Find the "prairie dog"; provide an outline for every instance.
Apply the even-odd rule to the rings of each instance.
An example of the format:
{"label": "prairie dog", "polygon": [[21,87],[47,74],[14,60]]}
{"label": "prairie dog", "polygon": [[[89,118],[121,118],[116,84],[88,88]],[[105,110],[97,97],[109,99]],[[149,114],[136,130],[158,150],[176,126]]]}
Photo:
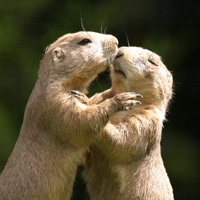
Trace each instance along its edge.
{"label": "prairie dog", "polygon": [[98,141],[90,147],[90,151],[86,157],[86,164],[84,172],[84,176],[87,183],[87,187],[92,200],[170,200],[174,199],[171,185],[165,169],[161,155],[160,148],[161,134],[167,107],[172,94],[172,76],[165,66],[162,62],[159,56],[152,52],[138,47],[120,47],[111,71],[112,88],[100,94],[94,95],[90,100],[90,104],[97,104],[117,94],[124,92],[135,92],[140,94],[144,97],[140,99],[141,105],[136,105],[132,110],[126,111],[121,111],[113,115],[104,129]]}
{"label": "prairie dog", "polygon": [[81,159],[83,154],[90,144],[106,124],[110,116],[115,112],[133,104],[133,95],[128,93],[117,96],[101,104],[89,106],[81,103],[75,98],[71,96],[70,89],[75,89],[85,93],[87,92],[87,88],[91,82],[101,72],[105,70],[107,66],[113,59],[117,52],[118,41],[114,36],[101,34],[92,32],[79,32],[72,34],[67,34],[61,37],[48,47],[44,56],[41,62],[37,80],[34,88],[26,107],[24,118],[20,134],[13,151],[0,177],[0,200],[69,200],[71,195],[77,166]]}

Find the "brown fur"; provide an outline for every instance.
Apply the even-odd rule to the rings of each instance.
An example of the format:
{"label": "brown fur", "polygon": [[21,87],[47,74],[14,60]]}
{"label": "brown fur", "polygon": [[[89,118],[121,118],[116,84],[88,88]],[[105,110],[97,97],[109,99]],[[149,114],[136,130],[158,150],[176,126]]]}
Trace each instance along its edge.
{"label": "brown fur", "polygon": [[95,144],[91,145],[90,151],[87,155],[85,170],[84,175],[90,195],[92,200],[173,200],[173,195],[172,188],[170,183],[161,157],[160,146],[162,128],[168,103],[172,95],[172,77],[170,73],[162,62],[159,56],[152,52],[141,48],[133,47],[121,47],[115,60],[114,65],[111,70],[112,88],[91,98],[90,103],[93,104],[99,103],[119,93],[133,91],[142,95],[141,101],[141,105],[136,105],[132,110],[119,112],[114,115],[104,129],[100,138]]}
{"label": "brown fur", "polygon": [[[89,85],[99,73],[105,70],[107,66],[117,53],[117,46],[118,42],[116,38],[110,35],[106,35],[92,32],[79,32],[77,33],[64,35],[52,44],[48,48],[41,63],[36,84],[26,107],[24,118],[20,134],[13,151],[0,177],[0,200],[69,200],[71,196],[77,165],[81,160],[83,154],[89,145],[95,138],[105,125],[111,115],[115,112],[133,104],[133,95],[127,93],[109,100],[102,104],[90,106],[81,103],[75,98],[70,95],[69,89],[74,89],[82,92],[86,92]],[[90,39],[91,42],[84,44],[79,43],[85,38]]]}

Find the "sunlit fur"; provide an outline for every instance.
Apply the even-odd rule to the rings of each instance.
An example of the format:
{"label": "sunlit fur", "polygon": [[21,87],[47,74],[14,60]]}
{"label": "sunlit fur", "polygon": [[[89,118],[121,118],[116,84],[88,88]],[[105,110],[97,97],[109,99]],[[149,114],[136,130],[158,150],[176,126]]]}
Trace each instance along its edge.
{"label": "sunlit fur", "polygon": [[[100,94],[93,96],[90,101],[91,104],[97,104],[121,92],[130,91],[143,95],[143,98],[137,99],[141,101],[141,105],[135,105],[132,110],[118,112],[112,117],[104,129],[102,135],[96,143],[92,145],[86,157],[86,164],[84,174],[85,179],[87,183],[88,190],[92,200],[173,200],[173,195],[172,188],[165,169],[161,156],[161,151],[160,147],[162,127],[169,101],[172,95],[172,76],[165,66],[162,62],[160,57],[151,51],[136,47],[121,47],[118,52],[117,57],[111,70],[112,88]],[[120,69],[123,73],[119,73]]]}
{"label": "sunlit fur", "polygon": [[[117,46],[118,42],[116,38],[110,35],[106,35],[92,32],[79,32],[77,33],[64,35],[48,47],[40,66],[38,78],[25,110],[24,119],[19,137],[12,153],[0,177],[0,200],[69,200],[72,192],[73,184],[78,163],[80,162],[83,154],[90,144],[101,131],[107,122],[111,114],[119,109],[118,99],[112,99],[103,104],[89,106],[82,104],[67,91],[73,89],[86,93],[89,85],[100,72],[104,71],[115,56],[117,52]],[[92,41],[84,46],[78,44],[83,38],[88,38]]]}

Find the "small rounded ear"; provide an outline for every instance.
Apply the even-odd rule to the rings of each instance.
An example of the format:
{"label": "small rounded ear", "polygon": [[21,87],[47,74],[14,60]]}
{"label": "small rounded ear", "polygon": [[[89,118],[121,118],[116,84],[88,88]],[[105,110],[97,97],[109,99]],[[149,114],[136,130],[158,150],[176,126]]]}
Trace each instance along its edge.
{"label": "small rounded ear", "polygon": [[56,62],[61,62],[64,58],[66,54],[65,50],[59,47],[56,47],[52,52],[52,57],[55,63]]}

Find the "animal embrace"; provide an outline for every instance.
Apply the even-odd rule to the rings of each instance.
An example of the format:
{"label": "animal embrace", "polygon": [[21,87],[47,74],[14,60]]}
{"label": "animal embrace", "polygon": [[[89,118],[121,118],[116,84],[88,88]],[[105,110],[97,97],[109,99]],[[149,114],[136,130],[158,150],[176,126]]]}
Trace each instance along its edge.
{"label": "animal embrace", "polygon": [[[19,137],[4,169],[0,176],[0,200],[69,200],[71,196],[78,163],[84,163],[85,168],[83,175],[86,181],[91,200],[173,200],[173,192],[161,157],[160,146],[162,127],[169,101],[172,95],[172,77],[170,73],[162,62],[159,56],[152,52],[138,47],[122,47],[118,49],[118,41],[114,36],[92,32],[83,31],[62,36],[48,47],[41,62],[37,81],[27,104]],[[111,71],[112,88],[95,95],[89,99],[86,96],[89,85],[99,74],[109,67]]]}

